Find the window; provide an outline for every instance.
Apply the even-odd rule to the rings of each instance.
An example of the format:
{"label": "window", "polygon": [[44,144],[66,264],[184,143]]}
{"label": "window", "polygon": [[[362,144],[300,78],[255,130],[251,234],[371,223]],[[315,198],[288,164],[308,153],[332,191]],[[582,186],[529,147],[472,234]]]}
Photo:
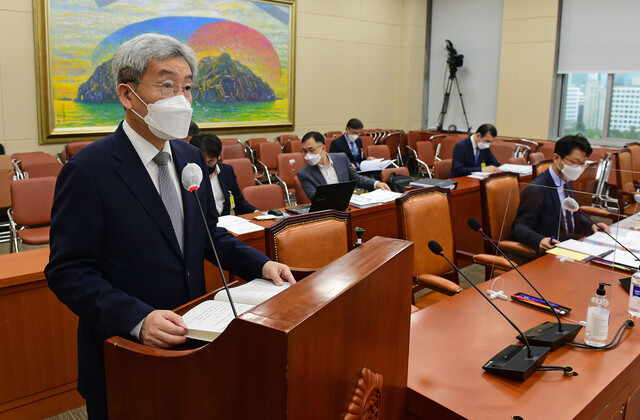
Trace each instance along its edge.
{"label": "window", "polygon": [[558,136],[562,136],[579,132],[586,137],[594,139],[615,139],[640,140],[640,74],[626,73],[569,73],[562,75],[562,103]]}

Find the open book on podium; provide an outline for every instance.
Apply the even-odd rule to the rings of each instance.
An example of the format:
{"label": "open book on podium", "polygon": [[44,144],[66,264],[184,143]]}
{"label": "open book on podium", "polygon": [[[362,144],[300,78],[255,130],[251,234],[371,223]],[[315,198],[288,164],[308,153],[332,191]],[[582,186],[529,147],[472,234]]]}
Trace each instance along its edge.
{"label": "open book on podium", "polygon": [[[403,418],[406,395],[414,243],[396,239],[375,237],[366,243],[234,319],[213,342],[192,341],[180,348],[167,350],[151,348],[121,337],[111,337],[104,345],[109,417],[116,418],[156,419],[161,418],[283,419],[326,419],[343,418],[345,414],[362,412],[367,404],[377,404],[381,418]],[[203,301],[213,299],[214,291],[175,310],[182,315]]]}

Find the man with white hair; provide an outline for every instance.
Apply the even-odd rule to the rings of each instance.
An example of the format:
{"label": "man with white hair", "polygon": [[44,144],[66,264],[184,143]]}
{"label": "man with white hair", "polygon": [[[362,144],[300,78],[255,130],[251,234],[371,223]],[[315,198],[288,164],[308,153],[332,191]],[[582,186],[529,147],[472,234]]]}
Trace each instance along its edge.
{"label": "man with white hair", "polygon": [[[45,271],[51,290],[79,317],[78,336],[79,392],[87,401],[87,411],[91,419],[108,417],[104,365],[103,343],[109,336],[118,335],[132,338],[152,347],[165,348],[184,343],[187,330],[182,318],[170,310],[206,293],[203,260],[215,261],[195,198],[180,186],[180,173],[187,163],[197,163],[206,174],[206,161],[198,149],[181,140],[187,136],[192,113],[191,104],[197,89],[193,82],[197,69],[197,62],[192,50],[173,38],[157,34],[144,34],[125,42],[116,52],[112,61],[112,72],[117,84],[117,95],[125,111],[125,118],[115,132],[83,149],[64,166],[58,178],[52,212],[50,261]],[[202,182],[197,193],[205,211],[208,226],[223,267],[248,280],[258,277],[271,279],[274,283],[295,282],[287,266],[271,261],[263,254],[241,242],[222,228],[216,228],[217,214],[210,183]]]}

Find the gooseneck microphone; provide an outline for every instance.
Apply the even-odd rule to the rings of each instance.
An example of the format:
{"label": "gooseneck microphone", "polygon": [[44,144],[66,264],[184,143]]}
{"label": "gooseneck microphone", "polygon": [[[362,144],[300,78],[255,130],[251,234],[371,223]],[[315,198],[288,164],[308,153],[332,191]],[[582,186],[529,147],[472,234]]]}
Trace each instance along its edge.
{"label": "gooseneck microphone", "polygon": [[464,273],[445,255],[441,246],[437,241],[430,241],[428,244],[429,249],[435,254],[441,256],[461,275],[470,283],[472,287],[500,313],[519,334],[524,340],[525,346],[513,344],[504,349],[483,365],[483,369],[492,374],[520,381],[527,379],[544,361],[550,351],[550,347],[534,346],[530,345],[526,337],[513,321],[512,321],[483,293],[478,288],[475,284],[468,279]]}
{"label": "gooseneck microphone", "polygon": [[469,218],[467,222],[470,228],[475,231],[480,232],[509,263],[540,297],[552,311],[557,320],[557,323],[545,322],[525,332],[525,334],[517,337],[521,341],[528,338],[531,343],[542,346],[550,347],[552,351],[560,347],[565,343],[573,340],[577,335],[582,327],[582,325],[571,324],[563,325],[557,312],[547,299],[540,292],[523,274],[508,256],[492,241],[484,231],[481,224],[474,218]]}
{"label": "gooseneck microphone", "polygon": [[[636,260],[640,262],[640,258],[634,253],[610,234],[603,229],[580,209],[579,205],[576,200],[570,197],[566,197],[562,203],[562,208],[572,213],[577,212],[587,219],[592,225],[596,226],[598,230],[604,233],[610,237],[614,241],[633,256]],[[635,196],[639,194],[635,194],[633,198],[637,200]],[[637,198],[640,199],[640,197]]]}
{"label": "gooseneck microphone", "polygon": [[181,178],[183,186],[187,191],[192,192],[197,202],[207,235],[215,257],[216,263],[219,269],[223,284],[231,306],[234,317],[238,317],[230,292],[226,279],[221,266],[215,245],[212,239],[211,235],[203,209],[197,193],[198,190],[203,178],[203,174],[200,166],[194,163],[188,163],[183,169]]}

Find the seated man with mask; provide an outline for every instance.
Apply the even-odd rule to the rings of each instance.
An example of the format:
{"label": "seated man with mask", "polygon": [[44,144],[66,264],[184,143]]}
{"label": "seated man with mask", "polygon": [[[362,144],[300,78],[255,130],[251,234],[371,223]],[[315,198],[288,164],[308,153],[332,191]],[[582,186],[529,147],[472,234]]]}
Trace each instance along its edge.
{"label": "seated man with mask", "polygon": [[451,178],[465,176],[469,175],[473,172],[486,172],[490,173],[501,172],[498,168],[500,164],[490,150],[490,146],[497,134],[495,126],[488,124],[482,124],[473,135],[460,141],[455,145],[452,156],[452,162],[451,171],[449,177]]}
{"label": "seated man with mask", "polygon": [[260,211],[245,200],[241,193],[233,167],[220,161],[222,146],[220,139],[216,135],[210,134],[197,134],[191,139],[190,144],[200,149],[204,155],[207,165],[217,211],[219,216],[229,215],[232,208],[234,209],[235,216]]}
{"label": "seated man with mask", "polygon": [[332,153],[345,153],[354,169],[360,170],[360,164],[364,158],[363,144],[361,139],[359,137],[363,128],[362,122],[359,119],[353,118],[348,121],[343,135],[335,139],[331,144],[329,152]]}
{"label": "seated man with mask", "polygon": [[303,152],[306,164],[297,174],[303,189],[310,200],[313,200],[316,190],[319,185],[324,185],[355,180],[358,187],[371,191],[378,188],[386,190],[391,190],[387,184],[359,175],[351,165],[347,156],[343,153],[326,153],[325,138],[320,132],[313,131],[304,135],[302,139]]}
{"label": "seated man with mask", "polygon": [[[562,209],[562,202],[567,197],[576,198],[571,181],[578,179],[586,167],[586,159],[591,154],[592,149],[587,139],[578,134],[564,137],[556,142],[553,158],[553,163],[548,170],[539,175],[522,193],[516,216],[511,227],[510,239],[520,242],[541,253],[552,248],[559,241],[554,238],[562,240],[587,235],[599,230],[587,218],[577,213],[573,213]],[[608,232],[608,227],[601,222],[597,225]]]}

